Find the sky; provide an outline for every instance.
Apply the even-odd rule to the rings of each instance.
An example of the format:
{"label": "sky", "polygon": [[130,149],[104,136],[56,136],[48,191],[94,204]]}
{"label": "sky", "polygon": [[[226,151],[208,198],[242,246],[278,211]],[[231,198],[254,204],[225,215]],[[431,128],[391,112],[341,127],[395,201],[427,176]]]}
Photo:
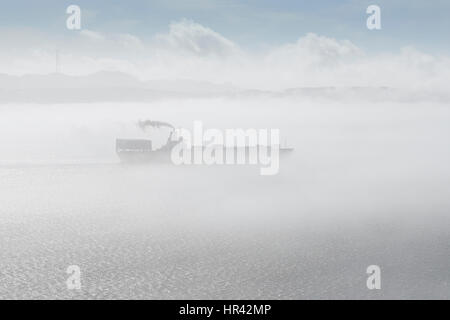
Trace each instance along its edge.
{"label": "sky", "polygon": [[[406,46],[414,46],[419,49],[437,52],[448,52],[450,48],[450,20],[448,16],[450,9],[450,2],[445,0],[369,0],[326,0],[316,1],[294,0],[275,1],[263,0],[185,0],[181,1],[155,0],[135,0],[131,1],[107,0],[42,0],[38,1],[17,0],[0,2],[0,28],[5,29],[27,28],[55,35],[63,35],[68,32],[65,28],[66,15],[65,10],[68,5],[75,4],[82,8],[83,16],[83,27],[98,32],[130,33],[145,39],[166,30],[171,22],[183,19],[189,19],[214,30],[244,47],[258,49],[262,47],[293,41],[310,32],[333,38],[347,39],[364,48],[372,50],[397,49]],[[367,30],[365,25],[367,16],[365,9],[372,4],[380,5],[382,12],[382,30],[375,32]]]}
{"label": "sky", "polygon": [[[182,1],[144,0],[125,1],[111,0],[49,0],[31,1],[18,0],[0,2],[0,74],[12,75],[62,73],[70,75],[83,75],[103,71],[112,71],[130,74],[142,80],[184,79],[234,85],[251,89],[284,89],[305,86],[388,86],[414,88],[419,86],[446,90],[450,77],[450,21],[447,17],[450,7],[450,2],[446,0],[423,1],[413,0],[368,1],[362,0],[324,1],[212,0],[186,0]],[[66,27],[67,7],[74,4],[81,8],[81,30],[70,30]],[[369,30],[366,25],[368,5],[377,4],[381,9],[381,30]]]}

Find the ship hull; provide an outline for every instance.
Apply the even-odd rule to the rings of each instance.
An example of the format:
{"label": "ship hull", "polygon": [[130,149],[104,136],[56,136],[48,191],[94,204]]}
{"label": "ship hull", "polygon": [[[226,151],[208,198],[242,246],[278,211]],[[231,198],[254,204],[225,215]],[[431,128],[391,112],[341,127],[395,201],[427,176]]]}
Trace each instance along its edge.
{"label": "ship hull", "polygon": [[[123,151],[118,151],[117,154],[121,162],[130,163],[170,163],[172,162],[170,150],[164,150],[158,151],[141,152]],[[252,150],[248,148],[227,148],[223,149],[224,160],[230,152],[234,157],[236,159],[237,154],[241,152],[245,155],[244,160],[246,163],[249,159],[249,156]],[[294,149],[287,148],[280,148],[279,151],[280,156],[290,154]],[[191,160],[193,161],[194,154],[197,152],[203,153],[205,151],[204,148],[198,148],[197,151],[194,147],[191,151]],[[269,154],[271,154],[270,146],[268,149]],[[256,150],[256,154],[258,154],[258,150]]]}

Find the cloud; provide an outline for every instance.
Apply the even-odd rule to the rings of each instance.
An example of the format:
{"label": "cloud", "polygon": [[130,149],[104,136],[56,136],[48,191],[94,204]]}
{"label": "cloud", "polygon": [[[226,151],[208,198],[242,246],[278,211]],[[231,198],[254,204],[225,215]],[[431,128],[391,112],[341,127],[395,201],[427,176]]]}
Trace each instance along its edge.
{"label": "cloud", "polygon": [[[131,49],[129,50],[141,49],[144,45],[140,38],[136,36],[129,34],[124,33],[114,34],[106,34],[85,29],[84,29],[79,32],[80,37],[86,39],[92,42],[99,48],[96,49],[105,49],[110,50],[114,48],[120,47],[120,49]],[[82,48],[84,44],[82,40],[80,44]],[[92,43],[89,44],[92,45]]]}
{"label": "cloud", "polygon": [[136,48],[143,48],[144,45],[140,38],[136,36],[129,34],[119,34],[117,35],[116,35],[115,39],[122,47],[135,49]]}
{"label": "cloud", "polygon": [[119,71],[136,76],[143,80],[162,79],[188,79],[218,83],[229,83],[246,89],[282,90],[295,87],[334,86],[388,86],[414,90],[418,88],[437,90],[447,90],[446,85],[450,80],[450,56],[425,53],[411,47],[405,48],[398,52],[386,52],[374,54],[365,51],[350,41],[326,37],[311,33],[302,36],[293,42],[265,49],[258,52],[246,50],[212,29],[192,21],[184,19],[170,24],[167,32],[149,36],[144,40],[132,34],[102,33],[90,30],[83,30],[79,32],[70,32],[62,39],[54,38],[42,33],[38,34],[28,30],[0,30],[0,34],[6,39],[0,46],[0,73],[18,74],[33,73],[50,73],[55,71],[55,48],[60,50],[60,67],[63,73],[78,75],[103,71]]}
{"label": "cloud", "polygon": [[349,41],[345,40],[341,41],[317,35],[313,33],[308,33],[307,35],[298,39],[296,43],[284,45],[271,51],[269,55],[269,59],[281,61],[286,60],[291,61],[296,61],[301,60],[308,63],[326,65],[333,65],[339,62],[352,59],[359,57],[364,53],[360,49]]}
{"label": "cloud", "polygon": [[169,49],[177,52],[188,53],[201,56],[217,55],[218,56],[227,56],[237,51],[237,46],[231,41],[214,31],[190,20],[181,20],[183,21],[172,23],[170,24],[169,33],[157,35],[156,39],[161,45],[165,46]]}
{"label": "cloud", "polygon": [[85,37],[91,40],[104,40],[104,36],[101,33],[92,31],[90,30],[84,29],[80,31],[80,35],[83,37]]}

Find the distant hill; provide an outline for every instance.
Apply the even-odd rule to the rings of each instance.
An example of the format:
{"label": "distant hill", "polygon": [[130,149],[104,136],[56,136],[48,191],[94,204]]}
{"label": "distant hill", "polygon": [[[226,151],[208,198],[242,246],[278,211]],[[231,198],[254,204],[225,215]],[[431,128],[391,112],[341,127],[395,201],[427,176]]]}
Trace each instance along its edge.
{"label": "distant hill", "polygon": [[34,75],[14,76],[0,74],[0,103],[11,102],[52,103],[64,103],[112,101],[146,101],[163,98],[177,98],[189,96],[206,96],[230,94],[238,90],[230,85],[219,85],[211,83],[187,80],[154,80],[145,82],[125,73],[113,72],[101,72],[84,76],[72,76],[61,74]]}
{"label": "distant hill", "polygon": [[245,99],[250,98],[278,98],[287,97],[292,98],[329,99],[347,101],[384,101],[388,100],[399,101],[437,100],[442,101],[450,101],[450,93],[404,90],[385,87],[309,87],[293,88],[281,91],[246,90],[235,87],[230,84],[217,84],[204,81],[197,81],[184,79],[172,80],[160,80],[142,81],[128,74],[117,72],[99,72],[94,74],[82,76],[72,76],[61,74],[33,75],[15,76],[0,74],[0,103],[79,103],[102,102],[145,102],[160,99],[168,99],[226,97]]}

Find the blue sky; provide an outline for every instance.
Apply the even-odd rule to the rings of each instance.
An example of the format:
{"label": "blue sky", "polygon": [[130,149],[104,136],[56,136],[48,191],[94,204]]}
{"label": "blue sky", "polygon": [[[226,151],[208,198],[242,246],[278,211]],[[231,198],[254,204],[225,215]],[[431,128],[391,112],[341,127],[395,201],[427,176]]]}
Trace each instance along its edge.
{"label": "blue sky", "polygon": [[[346,0],[340,1],[324,0],[320,1],[288,0],[283,1],[255,0],[240,1],[230,0],[189,0],[179,1],[157,0],[134,0],[130,1],[108,0],[42,0],[36,1],[16,0],[0,3],[0,29],[29,28],[50,34],[63,35],[65,31],[66,7],[71,4],[78,4],[83,10],[83,28],[101,32],[118,32],[134,34],[143,39],[149,38],[157,33],[166,31],[170,22],[178,21],[184,18],[191,19],[218,32],[243,47],[254,48],[291,42],[309,32],[339,39],[348,39],[363,48],[376,51],[395,50],[405,46],[412,46],[428,52],[450,52],[450,18],[450,0],[421,1],[415,0],[375,0],[367,1]],[[369,4],[378,4],[382,10],[382,30],[370,31],[365,28],[366,15],[365,10]]]}

